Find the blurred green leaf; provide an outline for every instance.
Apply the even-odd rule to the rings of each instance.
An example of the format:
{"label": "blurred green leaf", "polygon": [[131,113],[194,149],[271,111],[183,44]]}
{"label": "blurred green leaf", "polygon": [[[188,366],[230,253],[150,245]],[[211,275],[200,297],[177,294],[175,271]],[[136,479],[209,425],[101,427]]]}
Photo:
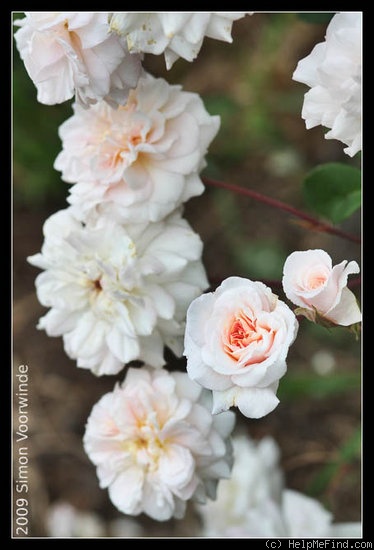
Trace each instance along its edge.
{"label": "blurred green leaf", "polygon": [[[212,94],[203,97],[204,104],[208,112],[212,115],[219,115],[221,122],[219,132],[210,149],[210,157],[219,167],[232,166],[241,161],[245,158],[248,152],[248,141],[245,135],[242,119],[243,119],[243,111],[239,104],[230,96],[223,94]],[[236,135],[237,139],[232,139],[232,135]]]}
{"label": "blurred green leaf", "polygon": [[340,326],[336,326],[333,330],[326,330],[326,328],[314,323],[308,323],[303,326],[303,330],[308,333],[311,337],[322,344],[332,343],[335,347],[341,350],[348,349],[352,348],[352,345],[356,347],[360,344],[353,343],[356,338],[348,338],[349,330],[347,333],[347,327]]}
{"label": "blurred green leaf", "polygon": [[335,14],[336,13],[318,13],[316,12],[308,13],[301,12],[297,14],[298,17],[305,22],[313,24],[328,24],[332,18]]}
{"label": "blurred green leaf", "polygon": [[361,172],[358,168],[340,163],[327,163],[318,166],[309,172],[305,178],[303,184],[304,197],[308,206],[318,214],[328,219],[333,223],[339,223],[348,217],[361,207]]}
{"label": "blurred green leaf", "polygon": [[214,201],[215,207],[222,222],[225,227],[225,233],[227,238],[234,239],[237,234],[241,235],[241,220],[237,202],[238,198],[233,194],[228,193],[224,190],[215,190],[214,197]]}
{"label": "blurred green leaf", "polygon": [[235,246],[233,252],[235,260],[239,268],[248,274],[248,277],[270,279],[280,279],[282,275],[282,270],[284,263],[284,258],[286,254],[279,243],[275,241],[261,240],[251,243],[246,242],[240,243],[240,246]]}
{"label": "blurred green leaf", "polygon": [[323,398],[353,390],[360,389],[361,381],[360,373],[334,373],[322,376],[311,373],[302,373],[296,374],[292,373],[288,373],[281,382],[278,393],[280,399],[296,399],[304,397],[315,398]]}
{"label": "blurred green leaf", "polygon": [[219,114],[224,124],[228,123],[231,117],[239,111],[239,105],[230,96],[222,94],[213,94],[211,95],[204,96],[204,104],[206,108],[211,115]]}
{"label": "blurred green leaf", "polygon": [[333,482],[335,477],[338,476],[342,469],[360,457],[361,451],[361,428],[357,428],[353,434],[342,446],[338,452],[336,460],[328,462],[314,478],[311,483],[308,492],[312,495],[316,495],[321,493],[326,490],[329,485]]}

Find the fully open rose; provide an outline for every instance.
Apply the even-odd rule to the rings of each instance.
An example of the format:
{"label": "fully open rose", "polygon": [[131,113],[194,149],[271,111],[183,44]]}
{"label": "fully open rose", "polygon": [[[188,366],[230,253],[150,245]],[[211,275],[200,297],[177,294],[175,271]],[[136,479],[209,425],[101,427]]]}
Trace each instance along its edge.
{"label": "fully open rose", "polygon": [[144,73],[135,90],[131,91],[126,106],[113,109],[105,102],[100,102],[85,111],[79,104],[73,104],[74,114],[60,126],[59,133],[64,147],[55,160],[55,168],[61,171],[63,180],[74,184],[69,199],[77,216],[84,220],[96,218],[102,214],[121,222],[159,221],[191,197],[199,195],[205,190],[199,175],[207,163],[205,159],[208,149],[220,126],[220,118],[207,113],[200,95],[185,91],[178,85],[170,85],[163,79]]}
{"label": "fully open rose", "polygon": [[230,277],[224,281],[216,291],[201,295],[190,304],[187,313],[184,354],[187,358],[187,370],[190,377],[205,387],[213,390],[213,413],[219,413],[235,405],[247,417],[260,418],[273,410],[279,402],[276,393],[280,379],[286,372],[286,359],[289,347],[293,342],[297,334],[298,324],[296,317],[289,307],[283,302],[265,284],[238,277]]}
{"label": "fully open rose", "polygon": [[105,374],[113,375],[120,371],[125,363],[135,360],[145,361],[154,367],[160,367],[165,364],[164,353],[165,344],[177,355],[182,356],[186,309],[191,301],[209,286],[201,259],[202,241],[178,211],[161,222],[150,224],[121,225],[107,219],[100,219],[95,226],[83,224],[75,218],[69,208],[55,213],[46,220],[43,229],[45,238],[41,253],[28,258],[29,262],[43,270],[36,278],[37,295],[41,304],[51,309],[39,321],[38,328],[46,330],[49,336],[63,336],[64,348],[69,357],[76,359],[78,367],[88,369],[98,376]]}
{"label": "fully open rose", "polygon": [[362,317],[356,298],[352,291],[347,288],[347,279],[349,274],[359,273],[360,269],[356,261],[349,262],[345,260],[332,267],[332,260],[328,253],[323,250],[315,249],[316,250],[294,251],[286,260],[283,271],[283,287],[287,298],[295,304],[338,325],[348,326],[361,321]]}

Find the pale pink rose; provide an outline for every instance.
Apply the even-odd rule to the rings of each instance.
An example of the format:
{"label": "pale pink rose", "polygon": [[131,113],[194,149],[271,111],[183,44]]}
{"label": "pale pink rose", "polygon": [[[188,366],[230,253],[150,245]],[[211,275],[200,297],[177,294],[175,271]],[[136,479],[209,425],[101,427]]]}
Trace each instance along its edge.
{"label": "pale pink rose", "polygon": [[62,177],[67,183],[77,183],[71,190],[69,201],[73,206],[77,216],[86,219],[101,213],[125,222],[157,221],[193,196],[199,195],[205,190],[198,173],[206,166],[205,156],[211,142],[218,132],[220,121],[219,116],[212,116],[207,112],[201,99],[197,94],[183,91],[181,85],[170,85],[163,79],[144,73],[136,89],[131,91],[126,105],[113,110],[103,101],[86,110],[75,103],[74,115],[61,125],[59,131],[63,147],[54,164],[55,168],[62,172]]}
{"label": "pale pink rose", "polygon": [[283,302],[264,284],[239,277],[229,277],[213,292],[204,294],[192,301],[187,311],[184,354],[187,358],[187,369],[189,376],[203,386],[213,390],[214,414],[226,410],[232,406],[237,406],[244,415],[251,418],[259,418],[271,412],[279,402],[276,393],[280,379],[286,372],[286,359],[289,347],[293,342],[297,334],[298,324],[296,317],[289,307]]}
{"label": "pale pink rose", "polygon": [[17,47],[26,69],[37,89],[37,98],[39,102],[49,105],[61,103],[75,96],[75,100],[86,107],[103,99],[114,105],[125,103],[129,89],[135,87],[141,71],[141,55],[130,54],[124,41],[117,36],[109,32],[109,12],[25,12],[26,18],[16,21],[16,25],[21,27],[14,35]]}
{"label": "pale pink rose", "polygon": [[180,57],[188,61],[193,61],[197,56],[202,46],[205,37],[207,37],[231,43],[233,39],[231,33],[233,22],[253,12],[156,12],[152,13],[142,12],[138,13],[132,12],[114,12],[111,18],[110,25],[111,30],[125,38],[130,52],[147,53],[158,55],[164,53],[167,70],[171,68],[175,61]]}
{"label": "pale pink rose", "polygon": [[360,269],[356,261],[343,260],[340,264],[333,266],[331,257],[324,250],[316,249],[315,250],[297,251],[290,254],[286,260],[283,270],[283,289],[288,299],[296,305],[316,313],[320,316],[338,325],[348,326],[360,322],[362,318],[360,309],[355,296],[352,291],[347,288],[347,279],[350,274],[359,273]]}
{"label": "pale pink rose", "polygon": [[191,499],[203,503],[209,498],[215,498],[217,485],[220,479],[229,477],[232,465],[232,450],[230,436],[235,424],[235,415],[230,411],[214,417],[209,412],[211,395],[189,379],[186,373],[155,370],[145,365],[140,368],[129,368],[122,384],[117,384],[112,392],[105,394],[93,408],[88,419],[83,440],[86,453],[96,466],[101,488],[108,488],[110,500],[123,513],[133,515],[144,513],[158,521],[166,521],[173,517],[180,519],[184,516],[187,502]]}

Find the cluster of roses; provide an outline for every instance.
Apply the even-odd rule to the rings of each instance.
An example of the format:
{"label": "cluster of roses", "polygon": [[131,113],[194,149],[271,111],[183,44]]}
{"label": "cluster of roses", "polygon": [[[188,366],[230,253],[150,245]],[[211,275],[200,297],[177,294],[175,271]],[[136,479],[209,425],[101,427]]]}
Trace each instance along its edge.
{"label": "cluster of roses", "polygon": [[[191,62],[197,55],[206,36],[230,42],[232,23],[247,13],[153,13],[30,12],[17,22],[16,43],[27,70],[37,88],[39,102],[52,105],[75,97],[73,116],[61,125],[59,132],[63,147],[54,164],[70,187],[69,207],[52,215],[44,224],[44,242],[41,253],[29,258],[30,263],[44,270],[35,280],[39,302],[50,309],[37,325],[51,336],[62,336],[66,353],[82,368],[89,369],[97,376],[117,374],[126,366],[126,378],[94,406],[86,426],[84,448],[96,468],[101,487],[107,487],[113,504],[126,515],[145,513],[159,521],[183,517],[189,499],[202,503],[215,498],[218,480],[229,477],[233,463],[231,436],[235,424],[234,405],[247,417],[258,418],[271,412],[278,404],[276,393],[280,378],[285,374],[288,350],[298,333],[297,315],[263,283],[238,277],[227,278],[214,292],[204,293],[210,287],[202,261],[203,242],[183,217],[183,203],[205,191],[200,176],[209,146],[219,129],[220,119],[207,112],[199,96],[145,72],[142,66],[143,53],[164,54],[168,69],[180,56]],[[356,262],[343,262],[333,267],[330,255],[320,250],[291,253],[284,266],[283,286],[286,296],[305,313],[321,316],[333,323],[349,326],[362,320],[354,294],[347,288],[347,275],[360,271]],[[187,357],[187,372],[169,372],[165,366],[165,345],[177,355]]]}

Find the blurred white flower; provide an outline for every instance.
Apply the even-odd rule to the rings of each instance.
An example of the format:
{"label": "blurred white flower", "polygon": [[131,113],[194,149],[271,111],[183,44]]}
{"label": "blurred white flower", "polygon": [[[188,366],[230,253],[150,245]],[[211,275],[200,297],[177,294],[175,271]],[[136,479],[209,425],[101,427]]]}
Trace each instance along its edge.
{"label": "blurred white flower", "polygon": [[[279,514],[278,509],[284,484],[283,473],[279,466],[279,449],[272,437],[265,437],[257,443],[246,434],[234,435],[232,440],[234,463],[230,479],[221,481],[218,487],[216,501],[210,501],[203,505],[198,506],[204,525],[204,536],[240,536],[246,534],[248,523],[255,526],[257,522],[255,516],[260,512],[259,526],[263,529],[263,522],[270,520],[277,519]],[[266,512],[261,506],[266,502]]]}
{"label": "blurred white flower", "polygon": [[330,129],[324,136],[328,139],[336,139],[348,146],[343,151],[353,157],[361,148],[361,101],[362,92],[361,88],[362,70],[362,12],[344,12],[335,14],[328,25],[325,41],[316,45],[310,54],[299,62],[293,74],[293,79],[299,82],[307,84],[311,89],[305,94],[302,115],[306,122],[307,129],[320,125],[324,126]]}
{"label": "blurred white flower", "polygon": [[201,261],[202,241],[177,211],[162,222],[123,226],[112,221],[99,219],[95,226],[86,226],[74,218],[69,208],[53,214],[44,224],[44,242],[41,253],[27,258],[30,263],[44,270],[36,279],[37,296],[41,304],[52,309],[39,321],[38,328],[45,329],[49,336],[63,336],[65,350],[69,357],[76,359],[78,367],[89,369],[97,375],[118,373],[126,363],[138,359],[146,362],[155,367],[160,367],[165,363],[163,354],[165,345],[172,349],[175,354],[182,356],[186,309],[191,301],[208,286],[205,270]]}
{"label": "blurred white flower", "polygon": [[253,281],[240,277],[228,277],[214,292],[206,293],[193,300],[187,311],[184,354],[187,359],[187,371],[190,377],[203,386],[213,391],[213,413],[218,413],[236,405],[243,414],[250,418],[259,418],[271,412],[278,405],[279,400],[276,396],[280,378],[285,374],[287,368],[286,361],[289,348],[297,335],[298,325],[296,317],[290,308],[273,293],[270,288],[258,281]]}
{"label": "blurred white flower", "polygon": [[37,89],[37,98],[39,102],[50,105],[61,103],[75,96],[75,100],[86,107],[102,98],[113,105],[123,104],[126,100],[129,89],[135,87],[141,71],[142,56],[129,53],[125,41],[109,31],[109,12],[25,12],[26,17],[14,23],[20,27],[14,35],[17,47],[26,69]]}
{"label": "blurred white flower", "polygon": [[280,455],[279,448],[274,439],[268,436],[257,442],[253,441],[249,436],[243,435],[234,435],[232,440],[234,461],[231,477],[227,480],[222,480],[218,487],[216,501],[196,506],[202,520],[201,536],[233,538],[288,537],[302,538],[313,537],[360,537],[361,522],[333,523],[333,515],[316,500],[299,492],[284,487],[284,475],[279,463]]}
{"label": "blurred white flower", "polygon": [[145,536],[144,530],[140,523],[135,520],[131,517],[127,517],[123,516],[112,520],[108,522],[107,527],[108,535],[109,537],[132,538],[137,538]]}
{"label": "blurred white flower", "polygon": [[209,412],[211,395],[189,379],[185,372],[169,372],[164,369],[155,370],[145,365],[140,368],[129,368],[122,384],[117,384],[112,392],[105,394],[93,408],[88,419],[83,440],[86,453],[96,466],[101,488],[108,488],[110,500],[123,513],[133,515],[144,513],[159,521],[165,521],[173,517],[180,519],[184,516],[187,502],[192,499],[202,502],[215,497],[217,484],[220,479],[229,477],[232,464],[230,435],[234,426],[235,416],[231,411],[214,417]]}
{"label": "blurred white flower", "polygon": [[104,521],[96,514],[92,512],[80,510],[69,503],[64,501],[58,501],[50,506],[47,511],[46,524],[46,528],[48,536],[53,537],[104,537],[106,533]]}
{"label": "blurred white flower", "polygon": [[284,519],[285,531],[286,536],[295,537],[320,537],[327,536],[331,527],[333,517],[331,513],[324,508],[316,499],[307,496],[297,491],[286,489],[282,496],[282,511]]}
{"label": "blurred white flower", "polygon": [[336,360],[333,353],[328,350],[322,349],[312,354],[310,362],[313,369],[316,373],[322,376],[327,375],[333,372],[336,366]]}
{"label": "blurred white flower", "polygon": [[188,61],[193,61],[197,56],[202,46],[205,37],[211,38],[231,43],[233,39],[231,35],[233,22],[253,12],[158,12],[154,13],[114,12],[110,22],[110,30],[126,38],[128,48],[130,52],[141,53],[148,53],[157,55],[164,54],[167,69],[171,68],[175,61],[180,57]]}
{"label": "blurred white flower", "polygon": [[336,523],[332,525],[329,531],[329,537],[335,538],[339,537],[344,538],[350,537],[357,538],[362,538],[362,526],[361,522],[344,522],[342,523]]}
{"label": "blurred white flower", "polygon": [[356,537],[361,536],[361,531],[362,527],[360,522],[333,523],[333,515],[317,500],[297,491],[285,489],[282,498],[282,513],[284,521],[285,536],[298,538],[313,537],[320,537],[331,538],[343,536],[346,537]]}
{"label": "blurred white flower", "polygon": [[183,91],[180,85],[170,85],[163,79],[144,73],[136,89],[131,91],[126,105],[115,110],[102,101],[86,111],[78,104],[73,105],[74,115],[61,125],[59,131],[63,147],[53,166],[62,172],[62,178],[69,183],[77,183],[72,187],[69,202],[74,205],[75,215],[86,218],[105,213],[124,222],[158,221],[193,196],[199,195],[205,190],[198,173],[206,166],[205,156],[208,148],[218,131],[220,123],[219,116],[210,116],[198,94]]}

